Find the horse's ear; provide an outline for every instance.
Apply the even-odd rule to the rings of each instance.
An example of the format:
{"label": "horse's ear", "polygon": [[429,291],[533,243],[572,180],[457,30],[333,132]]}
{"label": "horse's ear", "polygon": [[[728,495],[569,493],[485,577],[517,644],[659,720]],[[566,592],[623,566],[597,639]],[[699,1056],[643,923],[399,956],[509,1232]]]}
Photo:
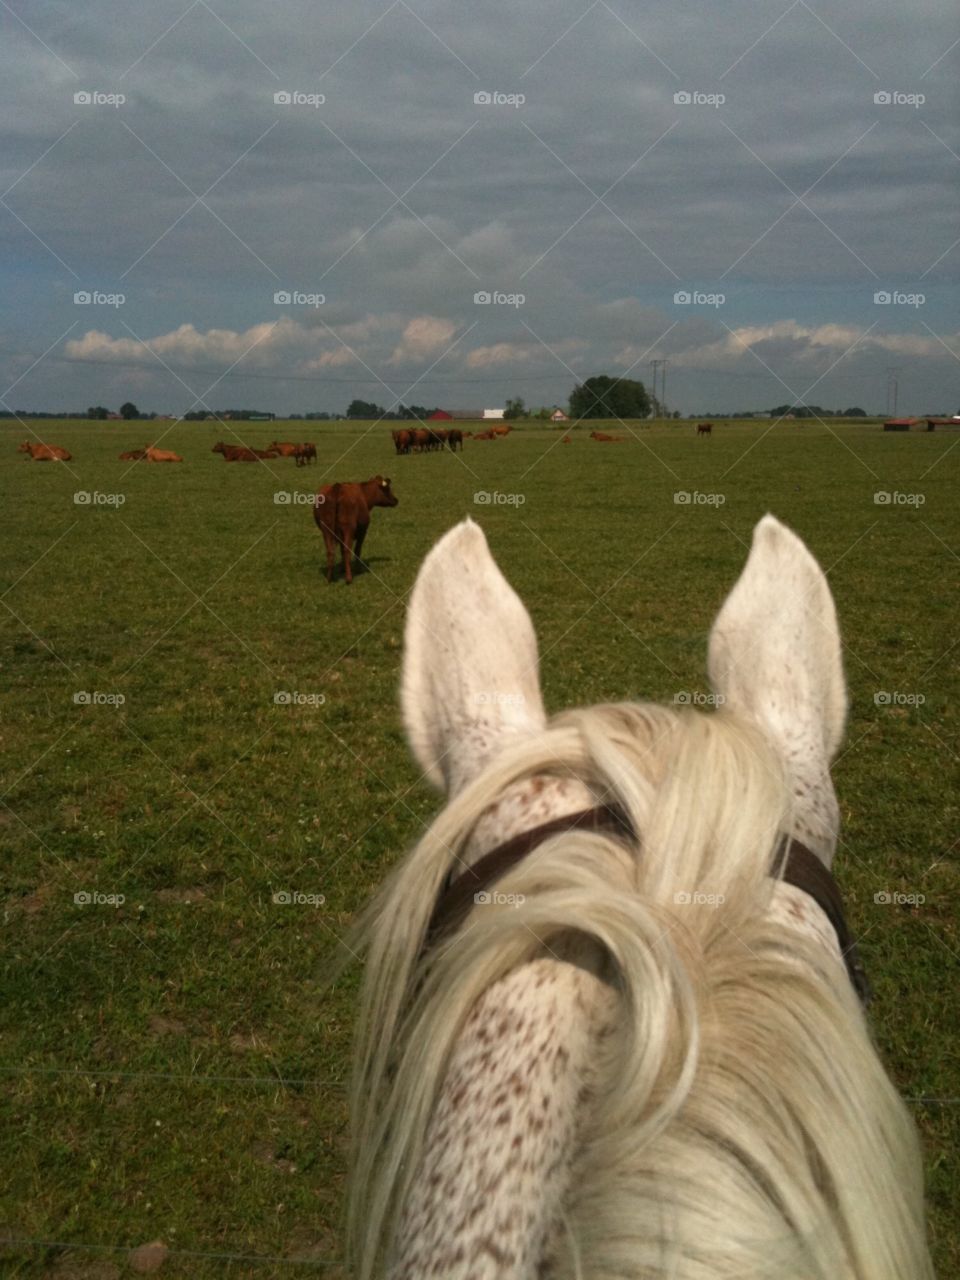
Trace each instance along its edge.
{"label": "horse's ear", "polygon": [[825,575],[800,538],[769,514],[755,526],[751,550],[742,573],[717,615],[709,640],[708,665],[711,683],[730,709],[753,720],[779,751],[793,777],[800,796],[822,779],[829,786],[828,767],[842,740],[847,706],[840,637],[835,608]]}
{"label": "horse's ear", "polygon": [[480,528],[468,518],[445,535],[426,556],[413,589],[406,623],[402,686],[402,707],[407,734],[414,756],[430,781],[452,793],[464,787],[510,740],[540,730],[546,722],[539,685],[537,641],[528,612],[497,566]]}

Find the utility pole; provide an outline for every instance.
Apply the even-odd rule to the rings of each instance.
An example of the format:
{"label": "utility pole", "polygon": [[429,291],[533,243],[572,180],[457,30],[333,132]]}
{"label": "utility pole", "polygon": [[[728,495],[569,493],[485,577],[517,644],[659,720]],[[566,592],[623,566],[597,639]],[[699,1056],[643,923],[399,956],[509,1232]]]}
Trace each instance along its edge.
{"label": "utility pole", "polygon": [[[666,417],[665,393],[665,372],[667,363],[666,359],[653,359],[651,363],[653,370],[653,395],[655,400],[658,400],[663,416]],[[658,368],[660,369],[661,389],[659,401],[657,395],[657,374]]]}
{"label": "utility pole", "polygon": [[886,369],[887,379],[887,411],[888,415],[895,417],[897,412],[898,396],[898,377],[899,369],[889,365]]}

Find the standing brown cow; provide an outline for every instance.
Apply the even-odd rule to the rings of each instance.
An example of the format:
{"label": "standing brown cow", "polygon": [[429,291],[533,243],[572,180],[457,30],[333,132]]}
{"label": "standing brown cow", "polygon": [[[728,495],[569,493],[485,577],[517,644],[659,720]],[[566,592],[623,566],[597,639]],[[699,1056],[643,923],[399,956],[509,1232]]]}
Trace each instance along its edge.
{"label": "standing brown cow", "polygon": [[413,440],[413,433],[407,429],[400,429],[392,431],[392,436],[397,455],[409,454]]}
{"label": "standing brown cow", "polygon": [[458,445],[462,452],[463,446],[463,432],[459,429],[450,429],[447,434],[447,442],[451,451],[455,452]]}
{"label": "standing brown cow", "polygon": [[699,423],[697,429],[697,435],[712,434],[713,424],[711,423]]}
{"label": "standing brown cow", "polygon": [[72,455],[65,449],[61,447],[25,441],[18,447],[18,451],[28,453],[31,460],[44,461],[72,461]]}
{"label": "standing brown cow", "polygon": [[349,585],[352,581],[351,552],[362,565],[362,547],[369,525],[372,507],[395,507],[399,500],[392,494],[390,479],[377,475],[362,483],[337,483],[322,486],[315,498],[314,519],[324,538],[327,564],[326,576],[329,583],[333,580],[335,546],[340,545],[345,580]]}

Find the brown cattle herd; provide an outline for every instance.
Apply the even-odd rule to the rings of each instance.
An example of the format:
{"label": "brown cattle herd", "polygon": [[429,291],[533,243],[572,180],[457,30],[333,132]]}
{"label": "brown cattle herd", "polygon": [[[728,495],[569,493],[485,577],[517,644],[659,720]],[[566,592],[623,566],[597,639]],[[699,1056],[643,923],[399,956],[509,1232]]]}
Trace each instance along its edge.
{"label": "brown cattle herd", "polygon": [[[323,485],[315,496],[312,513],[325,543],[327,582],[333,581],[335,550],[339,544],[344,578],[349,585],[353,579],[353,563],[365,568],[361,554],[374,506],[396,507],[399,499],[392,493],[390,479],[377,475],[363,482],[340,482]],[[509,424],[498,424],[476,434],[456,428],[423,427],[392,430],[396,455],[463,449],[463,440],[489,441],[507,437],[513,429]],[[226,461],[251,463],[280,458],[293,458],[297,468],[318,460],[315,443],[272,442],[265,451],[220,441],[211,449]],[[72,454],[62,447],[25,441],[17,449],[33,461],[72,461]],[[184,462],[176,453],[151,446],[120,453],[120,461],[157,463]],[[593,429],[589,438],[601,443],[619,443],[625,438]],[[698,436],[712,434],[713,423],[699,423],[696,429]],[[561,440],[562,445],[573,443],[568,433]]]}

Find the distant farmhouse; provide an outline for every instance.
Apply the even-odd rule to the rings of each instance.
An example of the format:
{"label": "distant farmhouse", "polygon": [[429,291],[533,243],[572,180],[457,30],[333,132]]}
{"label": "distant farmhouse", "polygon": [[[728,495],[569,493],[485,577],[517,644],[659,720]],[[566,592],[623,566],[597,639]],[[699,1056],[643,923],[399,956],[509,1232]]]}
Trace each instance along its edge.
{"label": "distant farmhouse", "polygon": [[427,421],[440,421],[467,420],[471,421],[488,420],[503,420],[505,409],[457,409],[450,411],[439,409],[429,415]]}

